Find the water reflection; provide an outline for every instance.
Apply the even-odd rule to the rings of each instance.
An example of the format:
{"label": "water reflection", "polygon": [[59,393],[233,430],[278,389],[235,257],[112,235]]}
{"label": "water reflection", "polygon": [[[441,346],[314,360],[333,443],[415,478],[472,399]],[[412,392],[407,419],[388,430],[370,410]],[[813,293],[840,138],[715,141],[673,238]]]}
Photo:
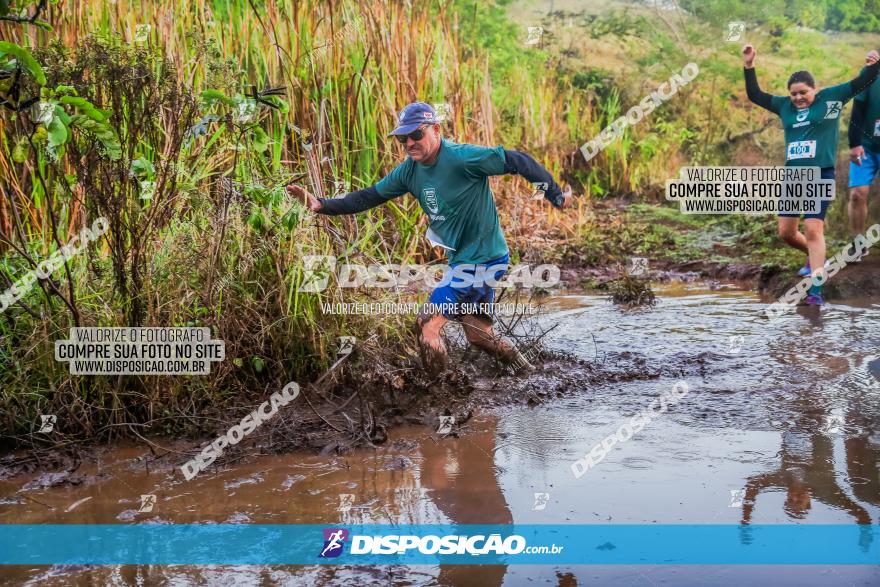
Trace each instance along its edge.
{"label": "water reflection", "polygon": [[[741,520],[745,525],[751,522],[761,493],[785,492],[783,511],[790,520],[805,520],[814,508],[814,501],[846,514],[856,524],[871,525],[871,515],[864,505],[880,506],[880,470],[877,465],[880,452],[875,431],[878,424],[876,399],[880,391],[871,366],[876,359],[853,352],[851,341],[862,341],[876,335],[876,324],[862,311],[847,313],[830,312],[827,326],[817,307],[797,307],[797,315],[807,320],[805,324],[798,326],[796,319],[788,323],[788,331],[768,344],[769,354],[786,383],[794,382],[794,387],[782,401],[795,417],[785,422],[777,464],[770,470],[750,475],[746,483]],[[779,373],[769,375],[779,381]],[[870,545],[870,534],[865,534],[865,539]],[[853,321],[853,313],[861,320]]]}
{"label": "water reflection", "polygon": [[[746,484],[742,513],[742,523],[750,523],[759,494],[776,490],[785,492],[784,510],[787,516],[795,520],[805,519],[815,500],[846,513],[858,524],[871,524],[871,518],[867,510],[854,499],[841,486],[834,468],[833,439],[826,435],[792,430],[782,433],[782,448],[779,454],[780,463],[777,469],[749,477]],[[855,455],[847,449],[846,458],[849,468],[856,466]],[[860,449],[866,450],[868,445],[862,442]],[[872,449],[874,463],[878,453]],[[872,503],[877,504],[876,495]],[[801,424],[809,424],[804,419]]]}
{"label": "water reflection", "polygon": [[[490,422],[473,433],[454,439],[450,438],[439,440],[431,438],[422,442],[420,448],[424,461],[420,472],[422,484],[425,488],[427,496],[449,521],[458,524],[510,524],[514,520],[497,479],[494,455],[496,434],[494,424]],[[464,586],[469,585],[493,587],[502,585],[506,569],[505,565],[441,565],[437,580],[440,585]]]}

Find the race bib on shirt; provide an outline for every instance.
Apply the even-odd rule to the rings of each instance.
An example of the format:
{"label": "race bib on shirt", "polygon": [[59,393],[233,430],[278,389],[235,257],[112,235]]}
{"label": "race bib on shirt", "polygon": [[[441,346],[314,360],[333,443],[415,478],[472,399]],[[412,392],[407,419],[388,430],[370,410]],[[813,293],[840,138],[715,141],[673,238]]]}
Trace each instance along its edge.
{"label": "race bib on shirt", "polygon": [[787,144],[787,160],[806,159],[815,158],[816,152],[816,140],[811,140],[809,141],[798,141]]}

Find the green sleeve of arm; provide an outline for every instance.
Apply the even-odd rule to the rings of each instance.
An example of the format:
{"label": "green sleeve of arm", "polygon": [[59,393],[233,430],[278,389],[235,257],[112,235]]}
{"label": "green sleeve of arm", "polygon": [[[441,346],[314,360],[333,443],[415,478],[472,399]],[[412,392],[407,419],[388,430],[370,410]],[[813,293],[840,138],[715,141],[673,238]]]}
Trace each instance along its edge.
{"label": "green sleeve of arm", "polygon": [[779,115],[786,101],[790,100],[789,98],[782,96],[772,96],[770,110],[776,114]]}
{"label": "green sleeve of arm", "polygon": [[471,175],[478,177],[485,177],[506,174],[505,167],[506,158],[503,146],[493,147],[488,147],[469,145],[467,150],[464,153],[464,158],[465,170]]}
{"label": "green sleeve of arm", "polygon": [[394,198],[407,193],[410,191],[408,184],[405,180],[407,173],[409,161],[400,164],[396,167],[387,175],[378,182],[375,187],[379,194],[387,200]]}

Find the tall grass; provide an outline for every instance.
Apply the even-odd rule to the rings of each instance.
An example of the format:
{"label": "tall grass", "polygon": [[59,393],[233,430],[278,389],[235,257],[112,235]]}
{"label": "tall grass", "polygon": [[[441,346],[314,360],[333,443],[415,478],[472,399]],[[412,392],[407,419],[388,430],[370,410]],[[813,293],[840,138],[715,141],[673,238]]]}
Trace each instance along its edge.
{"label": "tall grass", "polygon": [[[353,335],[385,349],[389,359],[409,348],[408,317],[323,315],[320,302],[344,301],[337,287],[318,294],[300,292],[304,255],[329,254],[364,264],[438,260],[423,238],[426,222],[415,201],[407,197],[353,219],[312,218],[288,198],[281,186],[295,178],[320,196],[372,185],[398,162],[402,152],[386,138],[402,105],[415,100],[450,103],[451,115],[444,132],[459,141],[493,144],[512,136],[511,129],[524,129],[509,146],[533,149],[557,173],[570,132],[558,133],[578,115],[561,107],[549,78],[525,80],[516,120],[502,120],[494,107],[487,55],[461,39],[469,30],[451,3],[328,2],[158,1],[77,2],[61,0],[44,15],[54,30],[0,24],[2,37],[30,48],[41,60],[52,86],[69,82],[70,71],[82,78],[78,89],[101,107],[116,106],[112,119],[123,143],[124,159],[115,166],[94,158],[95,165],[117,175],[119,188],[106,193],[121,203],[118,228],[98,247],[70,261],[70,282],[58,286],[76,311],[59,302],[60,297],[39,286],[24,299],[35,315],[10,307],[1,323],[0,427],[16,434],[30,430],[39,413],[55,413],[75,434],[98,438],[135,432],[146,423],[151,431],[202,427],[195,415],[247,400],[287,381],[311,379],[331,362],[340,335]],[[0,116],[0,181],[5,273],[14,280],[30,267],[7,246],[14,241],[43,259],[87,222],[106,211],[109,200],[97,196],[83,162],[94,154],[87,136],[80,136],[57,161],[33,155],[20,164],[13,159],[16,142],[29,132],[27,117]],[[227,358],[209,377],[71,377],[53,358],[53,340],[64,338],[70,325],[130,325],[132,319],[144,325],[209,325],[226,343]],[[115,96],[113,87],[93,82],[100,66],[83,68],[97,48],[151,69],[157,82],[172,74],[184,95],[200,104],[195,117],[214,114],[197,135],[168,151],[183,122],[159,107],[154,120],[165,136],[126,127],[129,108],[156,88],[126,84],[144,96]],[[202,90],[213,89],[232,96],[271,86],[285,86],[288,111],[264,110],[258,124],[268,139],[263,150],[257,133],[233,125],[223,107],[198,100]],[[508,236],[523,249],[535,237],[534,220],[546,215],[540,205],[529,201],[526,183],[508,178],[494,183],[501,208],[509,201],[521,217]],[[136,158],[145,159],[174,186],[164,199],[145,201],[124,173]],[[403,294],[373,290],[344,296],[393,299]],[[140,233],[131,225],[141,225],[160,208],[168,213]],[[56,188],[64,177],[79,174],[67,188]],[[130,308],[134,302],[143,306],[142,316]],[[136,266],[144,271],[132,286]]]}

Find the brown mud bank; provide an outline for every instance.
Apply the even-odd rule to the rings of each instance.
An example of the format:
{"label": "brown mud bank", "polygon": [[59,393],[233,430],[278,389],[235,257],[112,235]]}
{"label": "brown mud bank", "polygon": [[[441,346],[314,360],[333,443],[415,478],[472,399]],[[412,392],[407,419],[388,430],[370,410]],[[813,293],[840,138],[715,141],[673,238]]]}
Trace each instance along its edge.
{"label": "brown mud bank", "polygon": [[[229,466],[257,455],[304,450],[325,454],[349,454],[353,449],[386,445],[389,429],[418,424],[444,435],[455,436],[477,411],[518,405],[533,406],[558,398],[588,395],[592,387],[611,383],[705,374],[711,362],[704,356],[683,354],[678,362],[653,362],[647,356],[631,352],[604,352],[596,346],[594,359],[586,360],[542,349],[536,353],[535,370],[517,376],[474,349],[456,349],[452,354],[451,368],[434,379],[409,357],[383,366],[374,355],[355,351],[334,374],[328,391],[314,385],[301,385],[299,396],[234,446],[226,446],[212,466]],[[75,473],[83,462],[88,462],[104,448],[85,442],[51,444],[43,439],[42,444],[21,449],[0,458],[0,480],[37,472],[42,474],[33,481],[43,488],[89,483]],[[147,460],[159,467],[173,467],[181,477],[180,467],[217,438],[225,434],[258,406],[245,406],[223,413],[206,414],[201,420],[200,440],[151,436],[148,431],[141,432],[142,444],[148,445],[152,454]]]}
{"label": "brown mud bank", "polygon": [[562,268],[560,277],[564,286],[571,289],[581,289],[600,293],[609,291],[615,283],[630,277],[634,277],[656,283],[682,282],[686,283],[705,282],[710,290],[721,287],[721,281],[745,289],[761,289],[767,270],[755,263],[745,263],[725,264],[702,260],[680,262],[650,259],[648,270],[639,276],[630,268],[618,262],[602,266],[566,266]]}
{"label": "brown mud bank", "polygon": [[[875,297],[880,295],[880,252],[874,251],[863,257],[860,262],[847,264],[823,286],[823,294],[826,300],[836,300]],[[760,290],[778,298],[802,279],[790,273],[777,270],[767,272],[761,277]],[[828,253],[830,257],[840,252],[830,249]]]}
{"label": "brown mud bank", "polygon": [[[684,262],[677,262],[666,260],[651,260],[651,265],[645,276],[654,281],[662,282],[677,281],[693,281],[705,279],[721,279],[746,283],[758,280],[762,272],[762,266],[751,263],[723,264],[700,260]],[[589,279],[599,284],[618,279],[631,272],[619,264],[599,267],[565,267],[561,273],[563,281],[575,285]]]}
{"label": "brown mud bank", "polygon": [[[721,282],[732,283],[741,288],[754,290],[772,297],[779,297],[801,280],[794,272],[775,265],[762,265],[754,263],[720,263],[704,260],[677,262],[666,260],[651,260],[651,265],[644,277],[655,283],[706,281],[710,290],[721,286]],[[828,300],[844,300],[880,296],[880,252],[865,256],[860,263],[851,263],[842,269],[823,286],[823,295]],[[561,272],[561,280],[570,287],[602,292],[608,291],[611,285],[630,274],[629,269],[620,264],[611,264],[603,267],[564,267]],[[831,248],[828,255],[837,254]]]}

